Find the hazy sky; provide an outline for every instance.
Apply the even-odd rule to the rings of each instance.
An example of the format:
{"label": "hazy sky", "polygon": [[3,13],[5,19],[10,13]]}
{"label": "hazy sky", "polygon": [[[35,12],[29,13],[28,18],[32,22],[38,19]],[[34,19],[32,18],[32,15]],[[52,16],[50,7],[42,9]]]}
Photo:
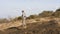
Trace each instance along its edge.
{"label": "hazy sky", "polygon": [[0,18],[7,17],[13,17],[21,15],[21,11],[24,10],[26,12],[27,16],[31,14],[37,14],[41,12],[43,11],[41,10],[54,10],[58,8],[60,8],[60,0],[0,0]]}

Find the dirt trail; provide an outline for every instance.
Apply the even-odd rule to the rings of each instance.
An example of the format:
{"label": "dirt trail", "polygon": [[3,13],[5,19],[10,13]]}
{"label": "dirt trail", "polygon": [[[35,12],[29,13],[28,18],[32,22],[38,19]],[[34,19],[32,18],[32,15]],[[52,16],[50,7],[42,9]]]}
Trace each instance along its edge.
{"label": "dirt trail", "polygon": [[13,22],[7,23],[0,24],[0,30],[1,30],[11,27],[16,27],[22,25],[22,22],[21,24],[18,20],[17,22],[11,23]]}

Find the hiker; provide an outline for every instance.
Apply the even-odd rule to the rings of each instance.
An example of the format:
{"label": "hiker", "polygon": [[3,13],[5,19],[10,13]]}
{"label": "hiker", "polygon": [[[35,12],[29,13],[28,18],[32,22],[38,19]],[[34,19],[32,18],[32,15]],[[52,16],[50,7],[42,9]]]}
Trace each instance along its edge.
{"label": "hiker", "polygon": [[24,11],[22,9],[22,24],[24,28],[26,28],[26,24],[25,19],[26,21],[26,15]]}

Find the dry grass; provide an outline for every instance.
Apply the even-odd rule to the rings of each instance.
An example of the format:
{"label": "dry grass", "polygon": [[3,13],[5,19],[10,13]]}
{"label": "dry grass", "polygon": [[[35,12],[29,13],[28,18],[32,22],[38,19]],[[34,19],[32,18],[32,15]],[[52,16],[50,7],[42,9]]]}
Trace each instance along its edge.
{"label": "dry grass", "polygon": [[[16,21],[8,23],[4,23],[0,24],[0,31],[1,29],[0,34],[60,34],[60,23],[59,25],[60,21],[60,18],[52,18],[54,19],[46,18],[42,18],[37,21],[36,20],[36,19],[27,20],[27,28],[25,29],[22,27],[20,26],[22,25],[21,21]],[[42,19],[44,20],[40,20]],[[30,22],[31,22],[31,23],[30,24]]]}
{"label": "dry grass", "polygon": [[58,23],[55,22],[57,21],[52,20],[54,21],[49,21],[45,23],[44,21],[43,24],[35,23],[33,23],[27,24],[27,28],[25,29],[22,27],[21,26],[17,27],[12,27],[4,30],[5,33],[8,34],[60,34],[60,27],[58,27]]}

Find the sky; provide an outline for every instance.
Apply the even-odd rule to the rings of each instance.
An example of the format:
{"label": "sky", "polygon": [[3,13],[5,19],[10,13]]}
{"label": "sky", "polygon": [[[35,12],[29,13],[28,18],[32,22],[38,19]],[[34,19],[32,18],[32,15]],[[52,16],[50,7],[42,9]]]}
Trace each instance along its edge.
{"label": "sky", "polygon": [[36,14],[40,13],[44,10],[57,10],[55,9],[60,8],[60,0],[0,0],[0,18],[4,18],[13,17],[21,16],[22,12],[21,14],[21,11],[24,10],[27,16],[34,14]]}

